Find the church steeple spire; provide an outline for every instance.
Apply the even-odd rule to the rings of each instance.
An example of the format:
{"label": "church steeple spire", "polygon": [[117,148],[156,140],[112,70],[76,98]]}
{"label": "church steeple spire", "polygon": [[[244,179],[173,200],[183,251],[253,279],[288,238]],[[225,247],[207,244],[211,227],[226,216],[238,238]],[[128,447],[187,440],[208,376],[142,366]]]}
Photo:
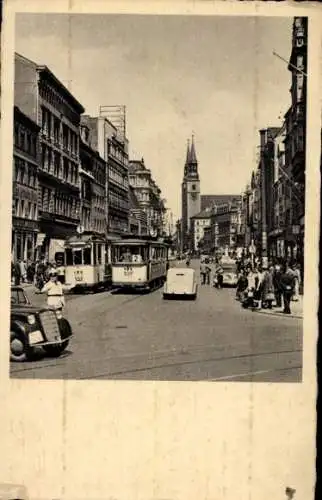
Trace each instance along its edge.
{"label": "church steeple spire", "polygon": [[198,170],[198,162],[197,160],[195,147],[194,140],[194,135],[192,135],[191,143],[189,139],[188,138],[187,151],[185,164],[184,171],[184,177],[187,178],[195,179],[199,179]]}
{"label": "church steeple spire", "polygon": [[197,160],[195,148],[194,139],[194,134],[192,134],[192,139],[190,153],[190,159],[189,163],[192,164],[196,164],[198,163]]}

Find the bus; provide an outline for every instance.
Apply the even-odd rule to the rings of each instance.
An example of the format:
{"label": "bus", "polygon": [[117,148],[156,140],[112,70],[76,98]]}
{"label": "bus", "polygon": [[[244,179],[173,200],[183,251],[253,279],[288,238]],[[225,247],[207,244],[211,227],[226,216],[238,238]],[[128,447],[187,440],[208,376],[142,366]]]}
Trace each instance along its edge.
{"label": "bus", "polygon": [[86,234],[76,235],[69,238],[65,243],[64,261],[65,269],[65,288],[73,291],[88,290],[96,291],[100,289],[105,288],[111,284],[111,269],[107,262],[106,255],[106,242],[104,238],[90,233]]}
{"label": "bus", "polygon": [[168,267],[168,245],[160,240],[151,240],[138,238],[134,239],[130,238],[113,242],[111,247],[112,269],[112,287],[116,289],[135,289],[143,291],[151,291],[163,285],[165,281]]}

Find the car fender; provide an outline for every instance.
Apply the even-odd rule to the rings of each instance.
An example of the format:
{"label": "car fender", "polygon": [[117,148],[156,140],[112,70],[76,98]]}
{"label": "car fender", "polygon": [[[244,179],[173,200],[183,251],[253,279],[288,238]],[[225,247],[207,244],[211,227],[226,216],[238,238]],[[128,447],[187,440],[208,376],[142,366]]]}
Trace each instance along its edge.
{"label": "car fender", "polygon": [[28,325],[20,320],[11,320],[10,326],[11,330],[12,330],[23,335],[24,337],[28,338],[29,329]]}
{"label": "car fender", "polygon": [[61,334],[61,338],[64,339],[66,339],[72,336],[73,334],[73,332],[71,326],[69,322],[66,318],[60,318],[62,319],[58,319],[59,329]]}

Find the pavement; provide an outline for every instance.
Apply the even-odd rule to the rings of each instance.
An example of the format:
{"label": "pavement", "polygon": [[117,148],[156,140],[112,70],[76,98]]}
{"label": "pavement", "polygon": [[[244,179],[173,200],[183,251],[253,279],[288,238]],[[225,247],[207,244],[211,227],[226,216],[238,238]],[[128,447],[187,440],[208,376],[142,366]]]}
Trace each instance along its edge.
{"label": "pavement", "polygon": [[270,311],[269,309],[265,309],[255,310],[254,312],[258,314],[263,314],[277,316],[285,316],[289,318],[295,318],[302,319],[303,317],[303,296],[299,296],[299,297],[298,301],[292,301],[290,305],[291,310],[291,314],[286,316],[283,312],[283,307],[279,308],[278,309],[275,305]]}
{"label": "pavement", "polygon": [[[34,360],[23,363],[11,363],[11,376],[15,378],[54,379],[102,379],[182,381],[287,382],[302,382],[302,320],[295,314],[288,316],[275,312],[244,310],[235,298],[235,289],[217,289],[205,285],[199,287],[197,301],[163,300],[161,289],[148,294],[128,294],[106,291],[94,294],[67,295],[65,313],[73,328],[74,335],[66,351],[57,359],[43,357],[40,353]],[[34,294],[34,287],[26,285],[26,291],[32,302],[39,305],[46,303],[46,297]],[[198,268],[198,262],[192,262],[193,267]]]}

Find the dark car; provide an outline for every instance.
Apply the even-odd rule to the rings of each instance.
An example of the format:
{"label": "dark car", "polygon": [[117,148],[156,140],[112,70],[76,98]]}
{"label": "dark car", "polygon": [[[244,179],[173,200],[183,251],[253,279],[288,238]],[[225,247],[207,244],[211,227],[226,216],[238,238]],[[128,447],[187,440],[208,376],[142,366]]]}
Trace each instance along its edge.
{"label": "dark car", "polygon": [[70,325],[66,318],[63,318],[61,311],[55,311],[45,307],[33,306],[29,300],[22,287],[16,286],[11,286],[11,307],[10,330],[10,361],[24,361],[30,359],[34,352],[36,347],[41,347],[49,356],[58,357],[66,348],[72,335],[72,330]]}

